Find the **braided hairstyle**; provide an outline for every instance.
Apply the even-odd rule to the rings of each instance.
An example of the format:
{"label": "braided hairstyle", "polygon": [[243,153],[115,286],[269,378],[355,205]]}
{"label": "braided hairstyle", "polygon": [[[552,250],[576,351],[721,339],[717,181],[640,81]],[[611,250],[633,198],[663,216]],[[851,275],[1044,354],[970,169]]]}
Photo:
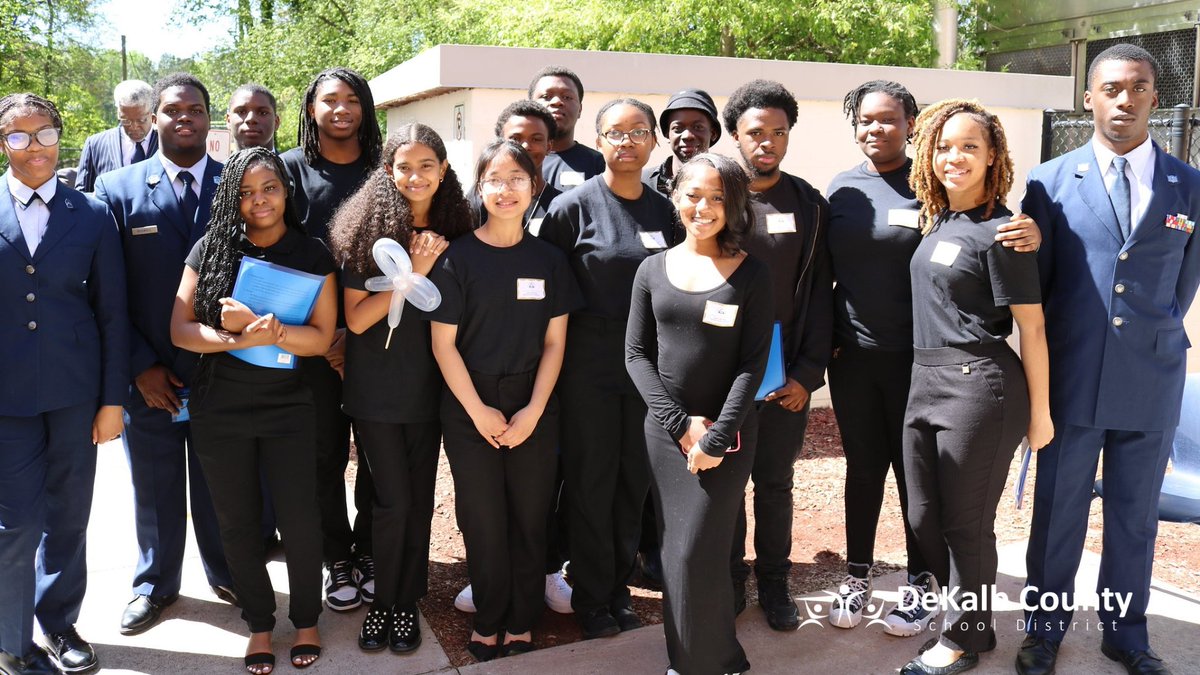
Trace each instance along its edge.
{"label": "braided hairstyle", "polygon": [[922,235],[932,230],[936,218],[950,207],[945,187],[938,180],[933,169],[933,161],[938,141],[945,123],[956,114],[963,113],[971,116],[980,126],[995,157],[985,176],[984,188],[986,199],[985,218],[990,218],[996,204],[1007,196],[1013,184],[1014,172],[1004,129],[998,117],[990,113],[975,100],[947,99],[927,107],[916,119],[914,143],[916,147],[909,183],[921,205]]}
{"label": "braided hairstyle", "polygon": [[857,127],[859,114],[864,97],[872,93],[882,93],[902,103],[906,117],[915,118],[918,113],[918,107],[914,97],[904,86],[894,81],[882,80],[872,80],[859,85],[846,94],[843,101],[843,112],[853,127]]}
{"label": "braided hairstyle", "polygon": [[24,114],[42,114],[49,118],[53,126],[61,132],[63,128],[62,118],[54,103],[47,99],[32,93],[13,93],[0,98],[0,127],[7,125],[15,118]]}
{"label": "braided hairstyle", "polygon": [[[241,183],[246,172],[252,167],[264,165],[271,169],[285,186],[290,185],[289,174],[284,164],[274,152],[260,147],[242,149],[234,154],[225,165],[212,202],[211,215],[201,249],[201,258],[193,306],[196,317],[202,323],[214,328],[221,328],[221,310],[220,299],[231,295],[241,257],[235,247],[246,226],[241,214]],[[290,186],[284,212],[284,222],[288,228],[305,236],[306,232],[296,213]]]}
{"label": "braided hairstyle", "polygon": [[[409,203],[398,190],[388,170],[398,150],[405,145],[420,144],[432,149],[439,162],[446,162],[447,154],[443,141],[433,129],[418,122],[402,126],[389,136],[378,164],[361,187],[340,206],[333,219],[329,237],[334,256],[344,268],[364,278],[380,274],[372,254],[372,248],[376,240],[385,237],[392,238],[407,249],[414,231],[413,224],[414,218]],[[450,240],[472,230],[474,218],[470,205],[464,197],[462,186],[453,168],[449,166],[434,194],[428,217],[428,229]]]}
{"label": "braided hairstyle", "polygon": [[298,144],[302,149],[306,162],[311,166],[317,162],[320,156],[319,149],[319,133],[315,119],[309,109],[315,104],[317,91],[322,82],[333,79],[341,80],[351,88],[359,100],[362,110],[362,117],[357,135],[361,150],[368,166],[374,165],[379,160],[383,143],[382,136],[375,114],[375,105],[372,93],[366,79],[352,69],[341,67],[335,67],[323,71],[316,76],[306,91],[298,124]]}

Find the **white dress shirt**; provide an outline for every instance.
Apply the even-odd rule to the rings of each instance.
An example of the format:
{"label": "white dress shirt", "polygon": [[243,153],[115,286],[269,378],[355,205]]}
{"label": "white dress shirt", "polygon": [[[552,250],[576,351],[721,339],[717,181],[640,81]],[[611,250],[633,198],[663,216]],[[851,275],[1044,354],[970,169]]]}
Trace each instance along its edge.
{"label": "white dress shirt", "polygon": [[[31,188],[15,178],[10,170],[5,175],[21,230],[31,255],[35,254],[38,247],[46,232],[50,215],[49,203],[56,193],[58,180],[56,175],[35,189]],[[32,199],[35,192],[40,196],[40,200]]]}
{"label": "white dress shirt", "polygon": [[192,189],[198,198],[201,194],[201,185],[207,165],[208,157],[206,153],[200,161],[190,167],[180,167],[168,159],[161,151],[158,156],[168,175],[177,198],[182,200],[184,186],[183,181],[178,178],[179,173],[185,170],[191,173],[193,177]]}
{"label": "white dress shirt", "polygon": [[[1130,222],[1131,232],[1136,231],[1148,208],[1153,192],[1154,171],[1155,167],[1153,145],[1149,135],[1144,142],[1124,155],[1127,160],[1125,172],[1130,182],[1130,197],[1131,207]],[[1116,154],[1093,137],[1092,144],[1097,161],[1097,167],[1104,179],[1105,186],[1110,194],[1117,179],[1117,173],[1112,166],[1112,161]]]}
{"label": "white dress shirt", "polygon": [[118,127],[122,150],[122,166],[129,166],[132,162],[137,144],[141,146],[146,157],[150,157],[149,146],[150,133],[147,133],[145,137],[139,142],[135,143],[127,134],[124,127]]}

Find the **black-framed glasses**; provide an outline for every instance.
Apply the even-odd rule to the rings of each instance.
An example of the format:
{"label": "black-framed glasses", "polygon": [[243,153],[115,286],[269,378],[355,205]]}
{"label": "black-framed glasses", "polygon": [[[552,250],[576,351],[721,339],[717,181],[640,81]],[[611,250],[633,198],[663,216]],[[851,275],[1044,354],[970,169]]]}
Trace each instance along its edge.
{"label": "black-framed glasses", "polygon": [[531,183],[531,179],[527,176],[514,176],[507,179],[490,178],[480,181],[481,192],[492,194],[496,194],[502,192],[506,187],[514,191],[522,191],[528,188]]}
{"label": "black-framed glasses", "polygon": [[624,141],[627,138],[635,144],[643,144],[651,137],[652,133],[650,129],[646,128],[637,128],[626,132],[615,129],[610,129],[601,135],[610,143],[615,146],[621,145]]}
{"label": "black-framed glasses", "polygon": [[51,147],[55,146],[59,143],[60,135],[60,130],[53,127],[48,127],[39,130],[32,134],[25,132],[11,132],[3,135],[5,143],[10,149],[17,150],[23,150],[30,146],[30,145],[35,138],[41,147]]}

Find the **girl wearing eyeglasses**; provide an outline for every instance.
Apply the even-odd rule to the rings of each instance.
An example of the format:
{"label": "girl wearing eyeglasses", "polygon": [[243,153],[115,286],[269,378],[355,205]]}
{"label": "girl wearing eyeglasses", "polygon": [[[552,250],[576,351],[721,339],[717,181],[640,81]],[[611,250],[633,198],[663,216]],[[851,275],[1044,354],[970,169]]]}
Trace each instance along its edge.
{"label": "girl wearing eyeglasses", "polygon": [[485,148],[476,165],[475,182],[489,217],[479,229],[452,242],[429,276],[443,295],[440,306],[430,313],[433,352],[446,383],[441,402],[442,434],[455,485],[458,523],[464,538],[476,612],[468,650],[479,662],[532,650],[531,627],[542,614],[547,517],[554,489],[558,406],[554,395],[566,342],[567,314],[580,306],[579,293],[564,255],[523,231],[523,217],[532,199],[532,183],[536,170],[527,153],[512,141],[496,141]]}
{"label": "girl wearing eyeglasses", "polygon": [[[0,528],[0,569],[6,570],[0,588],[0,672],[58,672],[50,657],[67,669],[82,670],[96,666],[96,654],[71,625],[79,612],[86,583],[86,534],[96,466],[96,444],[116,438],[123,430],[122,409],[130,384],[128,324],[123,256],[119,237],[107,206],[59,182],[56,176],[62,120],[54,104],[36,95],[21,93],[0,97],[0,145],[9,165],[0,184],[0,314],[6,318],[0,333]],[[50,655],[32,642],[34,617],[41,626]],[[35,555],[42,562],[35,572]],[[35,605],[35,582],[40,591]]]}
{"label": "girl wearing eyeglasses", "polygon": [[607,102],[596,117],[596,147],[605,157],[606,171],[556,199],[538,235],[566,253],[584,295],[585,306],[574,315],[559,389],[563,405],[561,455],[569,517],[570,573],[573,583],[572,605],[585,639],[610,636],[642,625],[632,608],[627,582],[633,570],[640,536],[641,512],[651,483],[643,429],[646,407],[624,370],[624,340],[634,276],[641,261],[676,244],[671,202],[641,181],[641,173],[657,143],[653,110],[640,100],[626,98]]}
{"label": "girl wearing eyeglasses", "polygon": [[427,593],[428,560],[438,455],[441,438],[437,394],[442,390],[442,379],[431,350],[429,325],[414,307],[406,307],[393,334],[386,321],[393,292],[372,293],[366,290],[366,279],[382,275],[371,252],[376,241],[387,236],[408,250],[414,273],[427,276],[450,241],[471,230],[472,216],[455,171],[448,164],[444,143],[434,130],[422,124],[406,124],[387,139],[380,162],[360,189],[338,209],[331,232],[331,244],[341,265],[347,333],[343,410],[354,419],[358,456],[369,465],[374,483],[373,530],[376,587],[373,603],[363,622],[358,643],[367,652],[387,648],[396,653],[412,652],[422,643],[416,602]]}

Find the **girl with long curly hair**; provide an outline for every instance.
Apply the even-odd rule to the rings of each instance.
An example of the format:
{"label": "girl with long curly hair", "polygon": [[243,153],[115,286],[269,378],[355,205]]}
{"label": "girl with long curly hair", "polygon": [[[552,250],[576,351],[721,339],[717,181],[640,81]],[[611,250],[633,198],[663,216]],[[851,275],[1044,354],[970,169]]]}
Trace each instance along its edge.
{"label": "girl with long curly hair", "polygon": [[441,436],[438,403],[443,380],[431,352],[429,324],[415,308],[407,307],[389,343],[390,330],[386,320],[393,292],[367,292],[365,280],[381,274],[371,253],[375,242],[384,237],[397,241],[409,252],[414,273],[427,276],[450,240],[470,231],[474,221],[440,136],[423,124],[406,124],[388,138],[380,162],[361,188],[341,206],[335,218],[330,239],[342,270],[345,315],[348,328],[343,408],[354,420],[359,457],[367,463],[374,479],[373,528],[376,585],[373,603],[362,624],[358,645],[369,652],[387,647],[399,654],[417,649],[421,640],[416,602],[426,594],[429,544],[438,453]]}
{"label": "girl with long curly hair", "polygon": [[[941,637],[933,639],[900,672],[905,675],[960,673],[978,665],[979,653],[995,648],[995,634],[991,627],[990,595],[996,581],[997,559],[993,523],[1013,453],[1024,436],[1034,451],[1046,445],[1055,434],[1049,411],[1047,350],[1036,257],[1019,253],[995,240],[996,226],[1012,216],[1003,202],[1011,187],[1014,173],[1004,130],[998,118],[974,101],[951,99],[931,105],[916,118],[915,154],[909,182],[921,205],[919,225],[923,237],[910,262],[914,328],[914,363],[903,437],[903,462],[908,491],[908,520],[926,564],[943,588],[956,590],[943,618]],[[1020,359],[1007,344],[1014,318],[1020,329]]]}
{"label": "girl with long curly hair", "polygon": [[[321,652],[317,621],[321,608],[321,540],[316,499],[316,456],[313,394],[303,380],[301,370],[262,367],[236,358],[229,351],[271,344],[302,359],[323,355],[332,342],[336,321],[336,285],[334,260],[322,242],[308,236],[294,213],[286,168],[274,153],[261,147],[238,151],[226,165],[214,198],[207,232],[188,255],[171,317],[171,338],[176,346],[202,355],[188,408],[196,450],[209,481],[229,568],[251,635],[245,659],[246,670],[255,675],[270,673],[275,663],[270,641],[274,623],[275,597],[267,571],[261,520],[260,473],[265,476],[286,549],[290,599],[290,618],[297,631],[290,657],[294,667],[307,667],[317,660]],[[240,262],[247,256],[325,278],[312,315],[304,325],[285,325],[271,313],[260,316],[231,297]]]}

